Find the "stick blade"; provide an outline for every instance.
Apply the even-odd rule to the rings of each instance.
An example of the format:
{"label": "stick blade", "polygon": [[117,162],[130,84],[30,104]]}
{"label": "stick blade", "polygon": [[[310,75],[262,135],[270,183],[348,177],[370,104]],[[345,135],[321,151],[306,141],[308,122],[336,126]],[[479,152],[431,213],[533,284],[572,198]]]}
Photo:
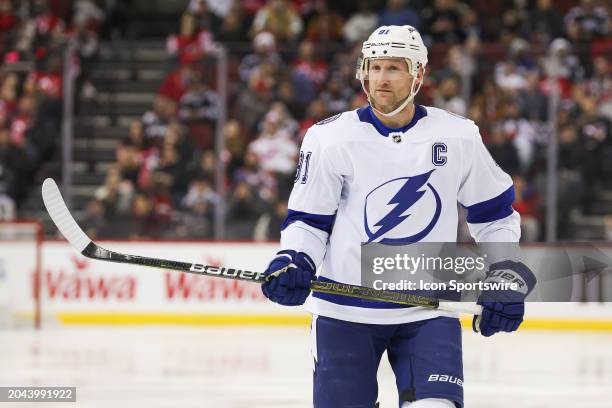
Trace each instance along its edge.
{"label": "stick blade", "polygon": [[42,185],[42,195],[44,204],[51,218],[64,237],[68,240],[68,242],[80,252],[84,250],[91,241],[91,240],[78,225],[70,213],[63,199],[56,183],[52,178],[46,178]]}

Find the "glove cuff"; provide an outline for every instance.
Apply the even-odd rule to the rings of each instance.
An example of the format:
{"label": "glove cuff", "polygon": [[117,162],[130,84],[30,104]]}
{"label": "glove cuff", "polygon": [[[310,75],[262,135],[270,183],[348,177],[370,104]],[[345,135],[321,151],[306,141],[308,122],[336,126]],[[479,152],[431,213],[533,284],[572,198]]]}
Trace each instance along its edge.
{"label": "glove cuff", "polygon": [[[523,302],[524,300],[532,290],[536,283],[536,278],[528,267],[524,264],[520,262],[505,260],[491,265],[484,282],[491,285],[499,284],[499,289],[493,289],[483,290],[478,299],[478,303],[487,302]],[[516,289],[509,288],[505,289],[501,286],[503,284],[513,284]]]}
{"label": "glove cuff", "polygon": [[314,275],[316,271],[316,267],[314,262],[311,257],[307,254],[303,252],[298,252],[294,250],[282,250],[276,253],[274,260],[270,263],[284,259],[287,259],[287,263],[291,263],[295,264],[299,268],[308,271],[313,275]]}
{"label": "glove cuff", "polygon": [[523,295],[523,298],[527,297],[534,287],[536,283],[536,279],[533,273],[524,263],[510,260],[506,260],[489,265],[491,266],[485,280],[487,282],[503,282],[516,283],[518,287],[516,291],[517,292]]}

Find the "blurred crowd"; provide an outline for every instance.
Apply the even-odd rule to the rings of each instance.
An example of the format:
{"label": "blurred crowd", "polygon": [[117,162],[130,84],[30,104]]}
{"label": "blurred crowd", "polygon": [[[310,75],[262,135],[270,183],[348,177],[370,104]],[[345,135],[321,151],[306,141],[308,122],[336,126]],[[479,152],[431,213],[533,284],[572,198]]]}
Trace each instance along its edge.
{"label": "blurred crowd", "polygon": [[35,174],[44,164],[54,158],[61,127],[63,82],[63,51],[67,44],[74,44],[75,53],[69,60],[75,72],[79,70],[80,62],[95,55],[98,43],[97,37],[104,13],[92,0],[80,0],[70,3],[72,7],[66,7],[66,2],[49,0],[18,1],[10,0],[0,0],[0,219],[12,219],[27,197]]}
{"label": "blurred crowd", "polygon": [[[116,150],[116,161],[87,207],[85,220],[89,233],[100,236],[213,238],[215,217],[223,217],[226,239],[274,240],[279,238],[280,225],[286,214],[300,143],[309,126],[338,112],[359,108],[367,103],[358,81],[353,78],[362,42],[378,25],[409,24],[419,29],[430,52],[426,80],[415,102],[439,107],[475,120],[495,161],[514,178],[516,192],[515,209],[522,214],[524,241],[543,239],[544,222],[546,151],[551,130],[548,123],[550,94],[558,91],[559,181],[560,238],[572,238],[567,221],[574,210],[587,212],[597,192],[612,188],[612,86],[610,60],[612,53],[612,3],[608,0],[495,0],[367,0],[344,2],[325,0],[191,0],[180,20],[178,30],[166,38],[167,59],[171,67],[149,111],[130,125],[129,134]],[[223,129],[224,147],[220,155],[215,152],[214,135],[219,104],[215,58],[221,45],[228,51],[228,120]],[[13,138],[0,136],[0,158],[5,147],[14,145]],[[226,170],[222,181],[216,175],[220,166]],[[460,229],[460,238],[468,238]]]}

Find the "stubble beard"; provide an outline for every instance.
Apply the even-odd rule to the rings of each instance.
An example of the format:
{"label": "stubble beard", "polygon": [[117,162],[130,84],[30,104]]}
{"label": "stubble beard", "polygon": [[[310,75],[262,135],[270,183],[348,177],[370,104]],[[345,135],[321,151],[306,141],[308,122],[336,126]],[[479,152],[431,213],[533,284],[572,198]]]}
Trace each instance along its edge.
{"label": "stubble beard", "polygon": [[384,113],[388,113],[392,112],[399,107],[403,99],[399,102],[393,93],[393,97],[391,98],[390,99],[388,103],[382,104],[377,100],[377,98],[372,95],[371,99],[375,108]]}

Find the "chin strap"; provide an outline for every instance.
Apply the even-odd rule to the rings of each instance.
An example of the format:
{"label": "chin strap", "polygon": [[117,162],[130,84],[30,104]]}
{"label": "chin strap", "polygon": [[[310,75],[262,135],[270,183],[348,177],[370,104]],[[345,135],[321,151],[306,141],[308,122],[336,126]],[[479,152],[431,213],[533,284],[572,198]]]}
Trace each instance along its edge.
{"label": "chin strap", "polygon": [[373,110],[379,114],[386,117],[391,117],[399,113],[400,112],[413,100],[416,93],[411,92],[405,100],[396,109],[391,112],[387,113],[385,113],[379,110],[375,107],[373,102],[369,94],[367,94],[368,98],[367,98],[370,105]]}
{"label": "chin strap", "polygon": [[[387,113],[381,111],[376,108],[370,94],[367,90],[365,84],[365,80],[360,80],[363,89],[367,97],[368,102],[374,111],[381,115],[385,117],[391,117],[397,114],[403,110],[414,98],[419,91],[423,83],[423,79],[418,84],[418,86],[416,81],[413,82],[410,94],[406,98],[398,107],[391,112]],[[423,68],[423,77],[424,77],[425,72]],[[415,90],[415,85],[417,86]]]}

